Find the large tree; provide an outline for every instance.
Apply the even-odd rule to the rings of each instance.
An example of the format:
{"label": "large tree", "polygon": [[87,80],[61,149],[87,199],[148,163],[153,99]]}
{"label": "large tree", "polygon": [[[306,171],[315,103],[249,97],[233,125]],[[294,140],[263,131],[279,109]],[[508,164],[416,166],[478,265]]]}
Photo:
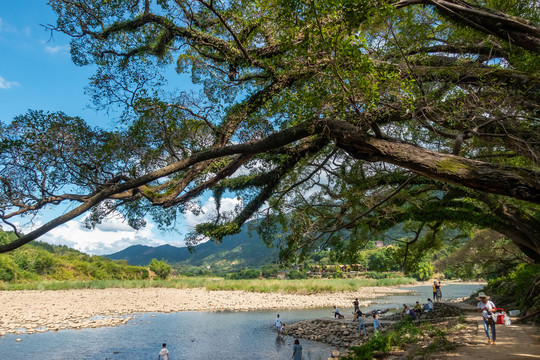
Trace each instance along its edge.
{"label": "large tree", "polygon": [[[213,222],[199,225],[192,241],[203,235],[219,240],[236,232],[247,221],[261,214],[281,221],[290,229],[287,242],[292,253],[347,234],[372,233],[374,227],[387,228],[391,222],[417,221],[416,239],[426,225],[434,231],[444,221],[467,221],[481,227],[491,227],[509,237],[533,259],[540,262],[539,106],[540,90],[540,35],[538,6],[534,2],[430,0],[391,1],[363,0],[318,1],[306,0],[215,1],[211,0],[110,0],[50,0],[59,20],[48,28],[72,36],[72,60],[79,65],[95,64],[99,67],[88,88],[96,106],[122,110],[115,132],[89,128],[82,120],[59,113],[30,112],[1,127],[0,218],[17,232],[13,219],[46,211],[53,205],[67,210],[62,215],[0,248],[0,252],[9,251],[86,212],[91,226],[113,211],[121,211],[135,227],[144,225],[144,217],[150,214],[161,224],[171,225],[181,211],[197,209],[197,197],[212,189],[218,202],[223,194],[236,193],[244,202],[234,213],[218,213]],[[173,66],[180,75],[191,73],[194,92],[174,91]],[[260,231],[269,233],[273,222],[267,221]],[[484,221],[487,213],[494,221]]]}

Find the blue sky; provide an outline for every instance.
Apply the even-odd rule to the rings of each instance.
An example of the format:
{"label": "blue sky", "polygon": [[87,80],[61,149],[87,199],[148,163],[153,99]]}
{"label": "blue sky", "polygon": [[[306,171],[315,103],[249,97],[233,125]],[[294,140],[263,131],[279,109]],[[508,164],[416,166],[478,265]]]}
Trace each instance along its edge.
{"label": "blue sky", "polygon": [[[54,24],[56,20],[55,15],[44,0],[28,0],[18,1],[0,0],[0,121],[6,123],[11,121],[14,116],[26,113],[27,109],[53,111],[62,111],[71,116],[80,116],[93,126],[110,128],[114,122],[104,113],[99,113],[89,107],[90,99],[83,91],[93,73],[94,67],[77,67],[71,62],[68,37],[57,33],[52,35],[41,25]],[[43,236],[40,240],[58,244],[64,244],[89,253],[98,254],[109,254],[134,244],[159,245],[167,243],[181,247],[184,235],[197,223],[203,220],[212,212],[213,201],[207,197],[203,201],[204,216],[196,217],[189,213],[180,222],[175,231],[162,233],[150,222],[146,228],[138,231],[129,228],[121,217],[113,218],[92,231],[82,228],[79,223],[81,219],[70,222]],[[51,210],[36,220],[38,224],[47,221],[58,213]],[[237,201],[233,199],[224,199],[223,210],[232,209]],[[22,223],[27,219],[20,219]]]}
{"label": "blue sky", "polygon": [[88,107],[89,99],[84,93],[84,88],[94,69],[90,67],[77,67],[71,61],[69,50],[69,39],[65,36],[57,33],[53,35],[42,26],[55,23],[55,15],[43,0],[6,1],[2,0],[0,6],[0,121],[10,121],[14,116],[25,113],[29,109],[38,109],[52,111],[63,111],[70,115],[81,116],[94,125],[109,126],[107,119]]}

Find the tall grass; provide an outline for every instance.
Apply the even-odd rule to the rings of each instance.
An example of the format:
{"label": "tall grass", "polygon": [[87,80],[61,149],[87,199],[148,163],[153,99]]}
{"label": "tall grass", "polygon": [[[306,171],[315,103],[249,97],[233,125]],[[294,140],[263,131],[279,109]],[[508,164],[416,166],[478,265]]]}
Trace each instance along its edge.
{"label": "tall grass", "polygon": [[54,290],[87,289],[126,288],[148,288],[152,287],[185,289],[190,288],[205,288],[211,291],[227,290],[268,293],[309,294],[319,293],[355,291],[362,287],[391,286],[417,283],[414,279],[405,277],[384,279],[313,279],[291,280],[262,279],[244,280],[236,280],[206,277],[190,277],[165,280],[105,280],[83,281],[47,281],[13,284],[0,282],[0,290]]}

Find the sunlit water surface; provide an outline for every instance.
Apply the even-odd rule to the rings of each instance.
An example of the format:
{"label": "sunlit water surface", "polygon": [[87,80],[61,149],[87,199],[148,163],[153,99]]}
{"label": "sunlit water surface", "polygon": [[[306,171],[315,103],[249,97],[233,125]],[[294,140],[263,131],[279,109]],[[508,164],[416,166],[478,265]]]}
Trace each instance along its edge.
{"label": "sunlit water surface", "polygon": [[[66,330],[28,335],[7,335],[0,339],[0,359],[20,360],[79,359],[123,359],[127,360],[148,359],[156,359],[162,343],[167,343],[171,360],[187,359],[200,360],[212,359],[221,360],[291,359],[293,338],[287,336],[282,340],[276,338],[273,326],[275,315],[279,312],[285,324],[303,320],[317,318],[330,318],[333,312],[329,307],[316,309],[238,312],[206,312],[148,313],[142,314],[127,324],[119,327],[75,330]],[[378,299],[365,310],[401,307],[403,303],[413,304],[417,300],[423,303],[432,295],[431,286],[405,287],[415,292],[411,294],[389,296]],[[303,359],[327,359],[334,347],[325,344],[301,339],[303,349]],[[443,287],[443,298],[448,299],[468,296],[481,286],[464,284],[450,284]],[[350,309],[341,309],[347,316],[352,312],[352,304]],[[18,337],[22,342],[15,342]]]}

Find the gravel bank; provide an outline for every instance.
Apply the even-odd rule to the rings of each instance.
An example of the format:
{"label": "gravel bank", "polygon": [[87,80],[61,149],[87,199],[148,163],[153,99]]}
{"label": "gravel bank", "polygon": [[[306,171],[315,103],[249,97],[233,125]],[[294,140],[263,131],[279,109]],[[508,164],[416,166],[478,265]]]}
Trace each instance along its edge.
{"label": "gravel bank", "polygon": [[73,329],[108,326],[116,326],[127,323],[136,314],[148,312],[211,311],[242,311],[272,309],[288,309],[332,306],[345,307],[352,307],[351,301],[358,296],[362,306],[367,306],[375,298],[397,293],[404,293],[408,291],[394,287],[366,287],[354,292],[303,295],[272,293],[255,293],[239,291],[207,291],[203,289],[169,289],[165,288],[82,290],[36,291],[0,291],[0,335],[42,332],[52,330]]}

